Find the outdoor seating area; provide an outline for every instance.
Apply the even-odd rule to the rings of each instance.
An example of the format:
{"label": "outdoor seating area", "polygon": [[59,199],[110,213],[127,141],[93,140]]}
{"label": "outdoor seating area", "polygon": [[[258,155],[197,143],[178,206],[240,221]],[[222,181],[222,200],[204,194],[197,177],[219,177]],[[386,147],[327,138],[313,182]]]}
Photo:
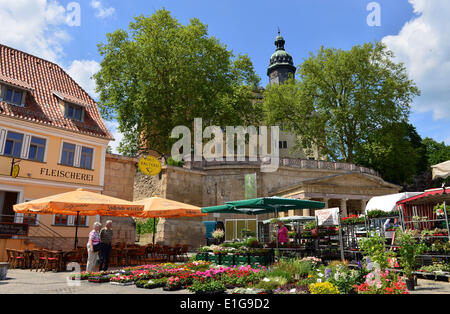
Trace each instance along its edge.
{"label": "outdoor seating area", "polygon": [[[40,249],[26,250],[6,249],[8,258],[9,269],[28,269],[31,271],[38,271],[45,272],[49,271],[60,272],[65,271],[68,264],[74,262],[80,265],[82,270],[86,268],[88,253],[86,247],[77,247],[77,249],[67,250],[56,250]],[[188,257],[187,253],[190,245],[180,245],[170,246],[155,244],[150,244],[142,246],[138,245],[131,245],[124,243],[118,243],[113,245],[110,257],[110,267],[122,267],[152,263],[177,262],[187,261]]]}

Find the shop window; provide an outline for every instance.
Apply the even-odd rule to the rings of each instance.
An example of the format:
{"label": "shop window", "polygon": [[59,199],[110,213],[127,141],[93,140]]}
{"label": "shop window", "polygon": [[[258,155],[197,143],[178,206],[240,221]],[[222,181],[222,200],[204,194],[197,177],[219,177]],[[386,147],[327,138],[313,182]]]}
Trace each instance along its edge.
{"label": "shop window", "polygon": [[46,144],[46,140],[41,138],[36,137],[32,137],[31,140],[29,150],[29,154],[28,159],[42,162],[44,161],[44,157]]}
{"label": "shop window", "polygon": [[88,169],[92,169],[93,152],[94,152],[92,148],[82,147],[81,153],[80,164],[80,168]]}
{"label": "shop window", "polygon": [[67,143],[63,143],[63,146],[61,158],[61,164],[70,166],[74,166],[75,151],[76,145]]}
{"label": "shop window", "polygon": [[5,142],[4,155],[16,158],[20,158],[23,140],[23,134],[8,131],[10,132],[7,133],[7,137]]}

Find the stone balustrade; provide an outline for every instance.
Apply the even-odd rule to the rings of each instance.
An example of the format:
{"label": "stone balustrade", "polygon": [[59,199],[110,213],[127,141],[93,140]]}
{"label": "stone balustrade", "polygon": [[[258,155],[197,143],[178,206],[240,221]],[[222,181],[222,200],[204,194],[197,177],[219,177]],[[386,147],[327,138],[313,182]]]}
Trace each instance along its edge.
{"label": "stone balustrade", "polygon": [[[351,163],[335,162],[320,160],[314,160],[291,158],[279,158],[279,166],[284,167],[306,169],[320,169],[333,171],[338,170],[359,172],[381,177],[379,173],[372,169],[356,165]],[[224,166],[252,166],[259,167],[263,163],[261,160],[255,161],[250,161],[247,157],[245,161],[227,161],[226,161],[225,157],[223,161],[208,161],[204,160],[200,161],[188,161],[184,163],[184,167],[188,169],[203,169],[207,167]],[[268,164],[265,161],[264,164]]]}

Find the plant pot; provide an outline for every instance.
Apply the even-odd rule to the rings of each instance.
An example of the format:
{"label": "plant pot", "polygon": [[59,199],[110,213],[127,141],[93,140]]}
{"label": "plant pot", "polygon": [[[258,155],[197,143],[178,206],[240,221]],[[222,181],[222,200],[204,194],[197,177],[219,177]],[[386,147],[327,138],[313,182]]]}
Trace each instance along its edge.
{"label": "plant pot", "polygon": [[7,276],[7,273],[9,265],[8,263],[0,263],[0,281],[2,280],[6,280]]}
{"label": "plant pot", "polygon": [[405,281],[407,289],[410,291],[414,291],[415,289],[415,280],[413,279],[406,279]]}

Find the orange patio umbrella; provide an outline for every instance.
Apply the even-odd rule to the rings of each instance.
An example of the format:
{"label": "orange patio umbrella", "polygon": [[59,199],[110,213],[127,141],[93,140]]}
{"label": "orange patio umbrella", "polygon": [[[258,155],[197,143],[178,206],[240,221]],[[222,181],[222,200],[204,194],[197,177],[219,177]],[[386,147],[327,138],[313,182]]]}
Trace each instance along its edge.
{"label": "orange patio umbrella", "polygon": [[[201,208],[196,206],[183,203],[159,197],[153,197],[133,202],[136,204],[144,205],[144,211],[135,217],[142,218],[171,218],[192,217],[196,217],[207,216],[207,214],[202,213]],[[153,245],[155,242],[155,232],[153,232]],[[153,220],[153,225],[154,231],[156,228],[156,224]]]}
{"label": "orange patio umbrella", "polygon": [[207,214],[202,213],[201,208],[196,206],[187,204],[180,202],[158,197],[149,198],[133,202],[135,204],[142,205],[144,206],[144,210],[138,214],[132,216],[140,218],[171,218],[192,217],[196,217],[207,216]]}
{"label": "orange patio umbrella", "polygon": [[74,191],[63,193],[19,204],[13,206],[14,211],[18,213],[37,214],[45,214],[52,215],[57,214],[77,216],[76,220],[75,249],[78,241],[77,237],[79,216],[93,216],[97,215],[104,216],[112,216],[131,217],[144,210],[144,206],[120,199],[109,196],[87,191],[83,189],[78,189]]}

